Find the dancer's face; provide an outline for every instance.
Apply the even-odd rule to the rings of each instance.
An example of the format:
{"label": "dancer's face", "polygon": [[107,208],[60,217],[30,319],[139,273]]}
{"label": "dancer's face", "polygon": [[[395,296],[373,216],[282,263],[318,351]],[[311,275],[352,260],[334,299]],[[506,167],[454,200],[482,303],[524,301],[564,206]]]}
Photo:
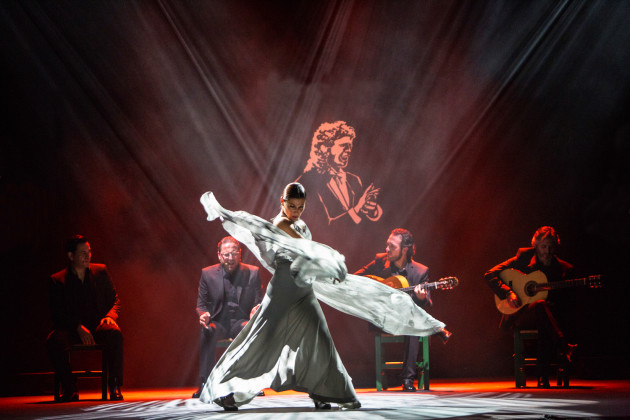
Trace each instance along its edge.
{"label": "dancer's face", "polygon": [[241,260],[241,252],[239,248],[235,243],[231,242],[226,242],[221,245],[220,253],[219,251],[218,256],[220,263],[227,272],[232,273],[238,266]]}
{"label": "dancer's face", "polygon": [[305,208],[305,198],[293,198],[286,200],[282,200],[281,204],[282,210],[289,219],[294,222],[300,219],[300,217]]}

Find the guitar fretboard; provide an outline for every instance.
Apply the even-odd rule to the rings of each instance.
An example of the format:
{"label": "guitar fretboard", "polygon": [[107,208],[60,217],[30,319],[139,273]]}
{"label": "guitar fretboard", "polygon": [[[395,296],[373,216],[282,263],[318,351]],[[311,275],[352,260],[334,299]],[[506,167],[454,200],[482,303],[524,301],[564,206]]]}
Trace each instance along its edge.
{"label": "guitar fretboard", "polygon": [[[425,290],[436,289],[442,287],[446,288],[450,288],[454,285],[452,280],[448,280],[444,281],[441,281],[424,283],[420,283],[423,287]],[[415,288],[417,286],[408,286],[410,287],[401,288],[397,289],[404,292],[412,292]]]}
{"label": "guitar fretboard", "polygon": [[552,290],[576,286],[593,286],[598,287],[602,276],[590,276],[588,277],[580,278],[554,282],[540,283],[536,285],[536,291],[547,290]]}

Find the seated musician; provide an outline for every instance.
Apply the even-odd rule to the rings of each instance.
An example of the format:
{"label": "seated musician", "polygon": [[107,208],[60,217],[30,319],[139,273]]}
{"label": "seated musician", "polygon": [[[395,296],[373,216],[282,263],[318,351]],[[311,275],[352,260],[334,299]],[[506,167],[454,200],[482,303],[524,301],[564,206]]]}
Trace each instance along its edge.
{"label": "seated musician", "polygon": [[560,238],[551,226],[543,226],[536,231],[531,241],[532,247],[519,249],[515,256],[489,270],[484,278],[497,297],[501,299],[514,308],[523,307],[511,315],[503,315],[501,320],[500,327],[505,328],[516,327],[522,329],[538,329],[539,333],[538,360],[538,388],[549,388],[549,367],[556,351],[560,357],[562,362],[567,363],[571,362],[571,354],[575,346],[568,343],[563,332],[559,326],[558,319],[556,296],[552,299],[540,300],[524,305],[515,292],[501,277],[501,271],[508,269],[515,269],[525,274],[540,271],[545,275],[548,282],[561,281],[573,267],[568,263],[556,257],[556,253],[560,243]]}
{"label": "seated musician", "polygon": [[[375,259],[367,265],[356,272],[357,275],[373,275],[385,279],[391,276],[400,275],[406,278],[410,286],[415,286],[413,291],[412,298],[417,305],[426,308],[432,306],[432,301],[428,290],[423,289],[422,283],[429,282],[428,267],[413,260],[415,249],[414,239],[411,233],[406,229],[398,228],[392,231],[386,243],[386,253],[377,254]],[[400,375],[402,382],[402,390],[408,392],[416,391],[413,383],[417,373],[416,362],[419,350],[419,342],[417,338],[406,336],[404,344],[405,348],[402,371]],[[439,334],[444,343],[452,334],[445,329]]]}
{"label": "seated musician", "polygon": [[215,353],[218,340],[228,338],[235,338],[242,330],[258,308],[262,300],[263,293],[258,267],[247,264],[241,263],[241,245],[235,238],[228,236],[221,239],[217,246],[217,256],[220,263],[202,269],[199,283],[197,303],[197,311],[200,327],[200,351],[199,388],[193,393],[192,398],[199,398],[209,375],[216,363]]}

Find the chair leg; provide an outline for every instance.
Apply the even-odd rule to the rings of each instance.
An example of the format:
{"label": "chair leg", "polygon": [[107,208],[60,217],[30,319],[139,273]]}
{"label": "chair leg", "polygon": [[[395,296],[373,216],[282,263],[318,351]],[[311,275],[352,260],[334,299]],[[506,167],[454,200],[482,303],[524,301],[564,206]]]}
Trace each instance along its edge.
{"label": "chair leg", "polygon": [[518,329],[514,329],[514,368],[515,384],[516,388],[526,387],[526,381],[524,369],[524,356],[523,343],[520,331]]}
{"label": "chair leg", "polygon": [[383,387],[382,380],[383,376],[382,363],[381,337],[380,334],[375,334],[375,349],[376,371],[376,388],[377,392],[382,391]]}
{"label": "chair leg", "polygon": [[[385,354],[386,350],[383,346],[384,343],[404,343],[405,336],[389,336],[383,337],[377,333],[375,336],[375,373],[376,391],[387,390],[387,379],[386,370],[392,368],[397,368],[388,366]],[[429,368],[429,337],[416,337],[422,345],[422,362],[415,361],[418,369],[418,388],[422,387],[425,390],[429,390],[430,373]],[[390,362],[395,366],[399,367],[403,365],[403,362]]]}
{"label": "chair leg", "polygon": [[418,337],[422,345],[422,362],[420,372],[421,377],[418,378],[418,388],[422,387],[425,391],[429,391],[430,375],[429,352],[429,337]]}
{"label": "chair leg", "polygon": [[104,349],[101,349],[101,360],[102,358],[101,366],[101,370],[102,374],[101,381],[102,400],[107,401],[108,375],[108,367],[106,354]]}
{"label": "chair leg", "polygon": [[60,396],[61,381],[59,379],[57,374],[55,372],[54,377],[54,386],[53,391],[54,401],[56,402],[60,401],[61,394]]}

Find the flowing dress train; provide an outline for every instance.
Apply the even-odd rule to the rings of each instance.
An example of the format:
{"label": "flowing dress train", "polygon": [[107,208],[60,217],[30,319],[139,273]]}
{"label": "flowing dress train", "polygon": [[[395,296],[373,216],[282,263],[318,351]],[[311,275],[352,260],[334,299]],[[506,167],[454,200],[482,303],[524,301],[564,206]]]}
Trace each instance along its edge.
{"label": "flowing dress train", "polygon": [[414,304],[409,295],[367,278],[348,274],[343,256],[328,246],[310,240],[310,231],[302,224],[307,239],[292,238],[273,224],[258,217],[242,211],[234,212],[222,208],[211,193],[205,193],[201,199],[210,221],[220,217],[226,231],[249,248],[262,264],[274,274],[260,308],[224,353],[209,376],[200,397],[201,402],[212,402],[232,393],[237,407],[249,403],[263,387],[279,391],[291,389],[309,393],[312,397],[321,401],[341,403],[355,401],[356,397],[352,383],[337,353],[318,299],[342,311],[369,321],[390,333],[410,335],[431,335],[445,326]]}

